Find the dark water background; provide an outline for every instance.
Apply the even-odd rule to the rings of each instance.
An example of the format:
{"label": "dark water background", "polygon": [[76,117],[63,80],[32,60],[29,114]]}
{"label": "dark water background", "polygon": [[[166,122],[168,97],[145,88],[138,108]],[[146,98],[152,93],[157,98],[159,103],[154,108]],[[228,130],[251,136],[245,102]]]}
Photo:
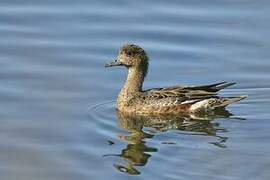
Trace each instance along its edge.
{"label": "dark water background", "polygon": [[[270,0],[210,0],[128,1],[122,0],[112,1],[82,0],[74,1],[30,0],[26,1],[12,0],[0,0],[0,155],[0,177],[4,180],[26,180],[112,179],[209,179],[229,180],[242,179],[270,179],[270,109]],[[125,78],[126,73],[123,68],[107,69],[103,67],[105,62],[116,57],[118,48],[127,41],[138,44],[145,48],[151,58],[150,70],[145,84],[146,88],[179,84],[204,84],[222,81],[233,81],[239,84],[222,92],[223,95],[248,94],[249,98],[228,108],[229,112],[233,114],[228,118],[214,118],[210,121],[189,121],[151,124],[118,119],[114,107],[114,102]]]}

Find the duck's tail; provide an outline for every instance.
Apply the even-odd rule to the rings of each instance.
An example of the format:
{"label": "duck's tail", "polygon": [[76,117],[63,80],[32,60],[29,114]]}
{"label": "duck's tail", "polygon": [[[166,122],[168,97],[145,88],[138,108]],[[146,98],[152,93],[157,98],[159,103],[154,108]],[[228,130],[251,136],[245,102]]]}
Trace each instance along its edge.
{"label": "duck's tail", "polygon": [[192,112],[201,111],[207,111],[220,108],[223,108],[229,105],[230,104],[237,102],[243,99],[247,98],[246,94],[238,97],[217,97],[206,99],[200,100],[202,101],[197,101],[197,102],[191,105],[190,109]]}
{"label": "duck's tail", "polygon": [[243,96],[235,97],[223,97],[218,100],[217,104],[212,107],[216,108],[223,107],[229,106],[228,105],[242,100],[248,97],[247,95],[241,95]]}

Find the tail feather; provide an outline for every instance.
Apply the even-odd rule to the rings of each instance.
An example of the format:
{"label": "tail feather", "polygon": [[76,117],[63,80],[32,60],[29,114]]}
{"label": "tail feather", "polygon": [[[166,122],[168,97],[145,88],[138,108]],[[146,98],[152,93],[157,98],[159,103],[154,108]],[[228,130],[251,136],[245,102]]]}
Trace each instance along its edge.
{"label": "tail feather", "polygon": [[190,110],[191,111],[195,112],[198,111],[207,111],[220,108],[224,108],[230,104],[237,102],[243,99],[247,98],[247,96],[242,95],[244,96],[234,97],[218,97],[206,99],[201,99],[203,100],[198,101],[191,105]]}
{"label": "tail feather", "polygon": [[237,83],[231,82],[233,83],[228,83],[226,82],[224,83],[213,87],[212,89],[214,89],[218,91],[220,90],[228,87],[236,84]]}
{"label": "tail feather", "polygon": [[212,84],[208,85],[198,86],[193,87],[189,87],[190,89],[199,90],[204,90],[210,92],[216,92],[221,90],[225,88],[233,85],[237,83],[231,82],[233,83],[227,82],[221,82],[219,83]]}
{"label": "tail feather", "polygon": [[226,97],[222,98],[220,104],[215,105],[214,108],[224,107],[228,106],[228,105],[239,101],[248,97],[244,95],[241,96],[237,97]]}

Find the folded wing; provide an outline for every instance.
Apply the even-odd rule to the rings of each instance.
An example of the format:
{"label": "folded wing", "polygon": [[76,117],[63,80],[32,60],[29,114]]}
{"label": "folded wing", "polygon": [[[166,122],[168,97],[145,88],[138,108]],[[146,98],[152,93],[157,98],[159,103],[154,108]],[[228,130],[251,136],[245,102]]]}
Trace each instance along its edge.
{"label": "folded wing", "polygon": [[236,84],[234,83],[223,82],[209,85],[199,86],[188,86],[184,87],[180,86],[176,86],[163,88],[159,88],[151,89],[144,91],[144,99],[148,99],[145,102],[158,107],[182,105],[189,106],[195,110],[201,108],[207,108],[211,109],[220,107],[224,107],[232,103],[240,100],[244,98],[243,96],[239,97],[221,97],[217,96],[217,92],[227,87]]}

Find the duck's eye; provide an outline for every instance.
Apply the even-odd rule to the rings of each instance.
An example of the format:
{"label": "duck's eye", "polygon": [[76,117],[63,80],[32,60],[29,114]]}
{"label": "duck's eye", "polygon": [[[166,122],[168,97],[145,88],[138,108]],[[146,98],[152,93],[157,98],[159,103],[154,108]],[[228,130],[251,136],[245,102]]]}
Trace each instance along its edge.
{"label": "duck's eye", "polygon": [[133,55],[132,54],[132,52],[128,51],[127,54],[129,56]]}

